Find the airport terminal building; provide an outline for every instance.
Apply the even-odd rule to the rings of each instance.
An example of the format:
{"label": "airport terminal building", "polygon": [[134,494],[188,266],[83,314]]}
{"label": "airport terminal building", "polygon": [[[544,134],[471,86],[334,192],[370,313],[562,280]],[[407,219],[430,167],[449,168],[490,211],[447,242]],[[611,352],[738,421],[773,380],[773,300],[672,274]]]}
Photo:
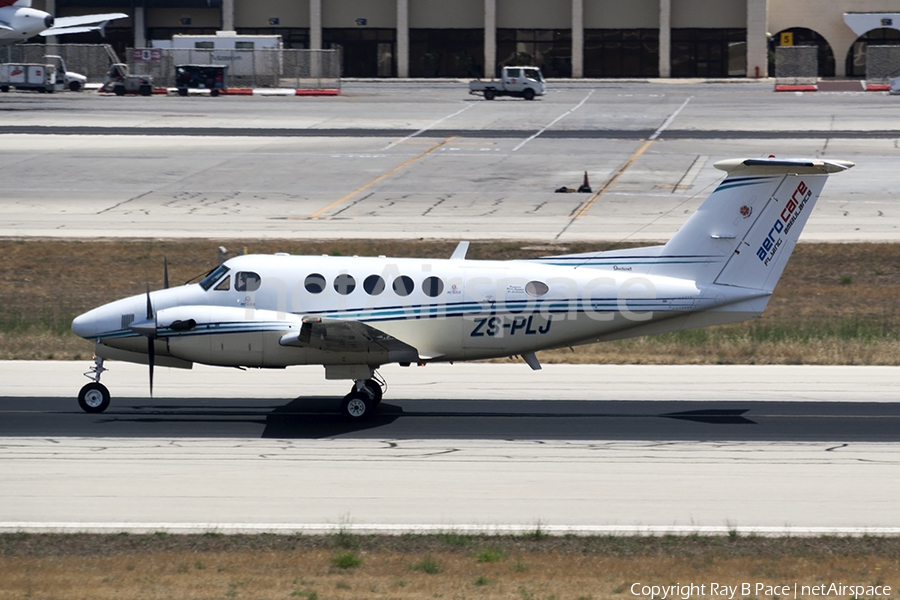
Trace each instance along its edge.
{"label": "airport terminal building", "polygon": [[[34,0],[34,6],[60,16],[121,10],[133,17],[109,23],[106,39],[122,54],[129,47],[147,47],[155,40],[169,40],[173,34],[211,34],[221,30],[257,35],[281,35],[285,48],[342,48],[343,77],[477,77],[494,75],[500,66],[510,64],[537,64],[547,77],[596,78],[751,78],[768,76],[777,45],[818,46],[820,77],[864,77],[867,45],[900,45],[900,0],[628,0],[321,0]],[[62,42],[102,41],[99,35],[61,37]]]}

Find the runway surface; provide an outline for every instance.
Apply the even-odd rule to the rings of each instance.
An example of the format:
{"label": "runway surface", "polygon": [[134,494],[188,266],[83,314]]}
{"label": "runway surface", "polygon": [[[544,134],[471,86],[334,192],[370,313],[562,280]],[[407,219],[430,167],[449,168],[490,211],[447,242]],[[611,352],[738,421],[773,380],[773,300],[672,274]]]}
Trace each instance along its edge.
{"label": "runway surface", "polygon": [[8,395],[0,400],[0,487],[0,530],[322,531],[343,528],[363,531],[524,530],[537,526],[557,532],[711,531],[814,532],[885,532],[900,526],[895,504],[900,482],[894,475],[900,460],[895,367],[642,367],[550,365],[536,373],[521,364],[430,365],[422,368],[384,370],[390,386],[380,414],[372,423],[353,427],[340,421],[336,403],[344,384],[324,381],[319,368],[240,372],[226,369],[158,370],[155,399],[147,396],[145,367],[117,364],[103,379],[113,392],[113,406],[100,416],[80,413],[74,400],[83,363],[0,363]]}
{"label": "runway surface", "polygon": [[[550,93],[532,103],[511,98],[489,102],[465,94],[465,83],[385,84],[348,83],[339,98],[124,98],[79,94],[45,95],[12,92],[0,99],[0,201],[2,237],[253,238],[362,238],[527,239],[547,242],[664,240],[672,235],[725,175],[712,166],[720,159],[776,155],[849,159],[859,166],[830,180],[801,239],[826,241],[897,240],[900,215],[893,172],[898,157],[895,97],[878,93],[775,94],[770,83],[551,83]],[[557,188],[578,189],[588,172],[592,194],[559,194]]]}

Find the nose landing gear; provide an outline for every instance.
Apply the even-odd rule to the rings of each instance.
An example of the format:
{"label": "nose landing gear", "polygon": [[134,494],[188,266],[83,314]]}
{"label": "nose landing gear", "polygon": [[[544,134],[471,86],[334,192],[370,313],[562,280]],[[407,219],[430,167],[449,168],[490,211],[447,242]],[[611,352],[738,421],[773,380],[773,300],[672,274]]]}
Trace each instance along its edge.
{"label": "nose landing gear", "polygon": [[84,412],[93,413],[100,413],[106,410],[110,404],[110,394],[106,386],[100,383],[100,375],[108,369],[103,367],[104,358],[100,357],[95,357],[94,364],[88,372],[83,374],[93,381],[85,385],[81,389],[78,396],[78,401],[79,405]]}

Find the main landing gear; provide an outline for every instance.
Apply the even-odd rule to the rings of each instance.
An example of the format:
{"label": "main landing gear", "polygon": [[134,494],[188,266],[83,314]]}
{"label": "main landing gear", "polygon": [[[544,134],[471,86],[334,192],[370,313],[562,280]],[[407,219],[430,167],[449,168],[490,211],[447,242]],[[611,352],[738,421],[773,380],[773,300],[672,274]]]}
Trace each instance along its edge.
{"label": "main landing gear", "polygon": [[382,399],[386,386],[385,381],[376,375],[374,379],[356,380],[350,392],[343,399],[341,405],[341,411],[345,419],[351,422],[359,422],[369,420]]}
{"label": "main landing gear", "polygon": [[85,385],[81,389],[78,396],[78,403],[82,410],[89,413],[100,413],[106,410],[110,404],[110,394],[106,386],[100,383],[100,375],[106,370],[103,366],[104,359],[101,357],[95,357],[94,364],[89,371],[83,374],[93,381]]}

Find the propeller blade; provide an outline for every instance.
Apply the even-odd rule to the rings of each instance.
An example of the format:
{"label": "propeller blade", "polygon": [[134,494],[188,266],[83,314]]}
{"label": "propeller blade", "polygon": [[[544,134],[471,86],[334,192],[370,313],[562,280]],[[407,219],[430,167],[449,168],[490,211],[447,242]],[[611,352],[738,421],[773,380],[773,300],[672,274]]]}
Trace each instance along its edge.
{"label": "propeller blade", "polygon": [[169,287],[169,278],[168,271],[167,256],[164,252],[164,289],[168,289]]}
{"label": "propeller blade", "polygon": [[153,392],[153,381],[155,357],[155,351],[154,338],[156,334],[156,321],[152,305],[150,294],[149,283],[147,283],[146,301],[147,311],[147,322],[152,323],[153,334],[147,336],[148,340],[148,353],[149,375],[149,383],[150,395],[152,398]]}
{"label": "propeller blade", "polygon": [[149,388],[151,399],[153,396],[153,383],[154,375],[155,353],[154,341],[153,338],[148,337],[148,353],[149,375]]}
{"label": "propeller blade", "polygon": [[153,320],[154,316],[153,315],[152,305],[150,295],[149,283],[147,283],[146,292],[146,320]]}

